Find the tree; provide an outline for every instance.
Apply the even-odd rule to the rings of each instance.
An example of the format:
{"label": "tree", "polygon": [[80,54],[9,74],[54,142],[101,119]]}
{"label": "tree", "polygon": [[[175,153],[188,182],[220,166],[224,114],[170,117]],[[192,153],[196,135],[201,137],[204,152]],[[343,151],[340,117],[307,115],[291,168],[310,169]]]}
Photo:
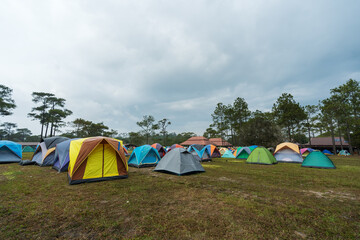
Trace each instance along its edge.
{"label": "tree", "polygon": [[226,115],[230,113],[229,112],[227,105],[226,107],[223,103],[218,103],[213,113],[214,114],[211,114],[213,122],[210,126],[211,127],[215,127],[217,131],[223,140],[226,135],[228,135],[226,133],[229,129],[230,128],[228,119],[227,119]]}
{"label": "tree", "polygon": [[[304,107],[304,111],[306,115],[305,123],[304,125],[308,133],[308,137],[310,146],[311,146],[311,134],[313,127],[314,129],[316,119],[315,115],[318,110],[318,107],[315,105],[307,105]],[[298,140],[297,142],[299,142]]]}
{"label": "tree", "polygon": [[302,121],[306,119],[306,115],[303,108],[300,105],[300,104],[295,101],[292,95],[287,93],[283,93],[277,100],[274,104],[272,109],[276,120],[278,124],[286,129],[288,140],[291,141],[293,140],[292,135],[294,134],[295,128],[299,126]]}
{"label": "tree", "polygon": [[[232,106],[231,107],[231,111],[228,110],[227,113],[229,113],[228,118],[230,122],[231,129],[233,129],[236,135],[238,145],[242,145],[243,132],[243,126],[247,121],[249,118],[251,114],[251,112],[248,108],[248,104],[246,102],[243,98],[238,97],[234,102]],[[233,143],[235,142],[233,139]]]}
{"label": "tree", "polygon": [[63,122],[63,119],[72,114],[72,111],[71,111],[67,109],[52,109],[48,111],[50,112],[49,113],[51,121],[51,125],[50,136],[55,136],[55,134],[59,127],[65,126],[65,122]]}
{"label": "tree", "polygon": [[319,116],[320,121],[325,124],[324,125],[325,129],[329,131],[331,133],[333,149],[333,152],[336,153],[335,139],[334,128],[335,121],[335,117],[332,100],[328,98],[323,100],[322,99],[320,107],[321,113]]}
{"label": "tree", "polygon": [[156,130],[160,127],[156,124],[154,124],[155,120],[155,119],[153,116],[149,115],[145,115],[144,117],[143,115],[143,120],[135,123],[143,129],[144,134],[146,137],[146,143],[149,144],[149,138],[154,132],[154,130]]}
{"label": "tree", "polygon": [[98,123],[93,123],[92,121],[88,121],[81,118],[78,118],[69,124],[74,128],[76,128],[72,131],[67,133],[62,134],[65,136],[72,137],[81,137],[102,136],[113,137],[118,134],[116,130],[110,129],[109,131],[109,127],[105,125],[102,122]]}
{"label": "tree", "polygon": [[277,125],[273,119],[273,114],[266,112],[264,113],[258,110],[251,114],[253,115],[244,126],[244,136],[243,141],[244,145],[253,145],[255,144],[268,147],[275,146],[279,143],[283,141],[283,137],[280,129]]}
{"label": "tree", "polygon": [[49,108],[51,103],[49,99],[55,96],[55,95],[51,93],[37,92],[33,92],[32,95],[33,99],[31,100],[35,103],[39,103],[42,105],[32,108],[31,113],[28,114],[28,117],[32,118],[32,120],[39,120],[41,125],[41,132],[40,136],[42,139],[44,131],[44,126],[47,122],[49,115],[47,111]]}
{"label": "tree", "polygon": [[14,130],[17,126],[17,124],[8,122],[4,122],[4,123],[0,125],[3,129],[5,134],[5,137],[10,140],[11,136],[12,135],[14,134]]}
{"label": "tree", "polygon": [[208,128],[207,128],[203,135],[204,137],[209,138],[216,138],[221,137],[218,132],[214,129],[210,127]]}
{"label": "tree", "polygon": [[159,121],[158,122],[158,126],[160,130],[160,132],[163,136],[163,143],[166,147],[166,138],[167,132],[166,128],[170,125],[171,125],[171,122],[167,119],[165,118]]}
{"label": "tree", "polygon": [[16,108],[16,106],[15,102],[12,98],[12,89],[1,84],[0,85],[0,116],[5,116],[10,115],[12,114],[12,110]]}
{"label": "tree", "polygon": [[25,128],[17,128],[15,134],[14,138],[18,139],[20,141],[26,141],[28,137],[29,137],[33,134],[32,133],[29,129]]}

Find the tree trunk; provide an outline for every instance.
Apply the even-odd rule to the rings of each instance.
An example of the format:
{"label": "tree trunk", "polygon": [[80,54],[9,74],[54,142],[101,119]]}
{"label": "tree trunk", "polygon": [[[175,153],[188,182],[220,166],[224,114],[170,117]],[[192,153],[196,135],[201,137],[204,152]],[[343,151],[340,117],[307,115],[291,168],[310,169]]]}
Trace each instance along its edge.
{"label": "tree trunk", "polygon": [[338,124],[338,128],[339,138],[340,142],[341,150],[343,150],[342,137],[340,126],[339,121]]}
{"label": "tree trunk", "polygon": [[289,140],[288,138],[289,142],[291,142],[291,130],[289,125],[288,128],[288,136]]}
{"label": "tree trunk", "polygon": [[333,151],[336,156],[337,153],[335,143],[334,130],[332,122],[331,121],[330,126],[331,135],[332,139]]}
{"label": "tree trunk", "polygon": [[346,130],[348,139],[349,149],[350,154],[353,154],[353,148],[351,143],[351,139],[349,125],[347,120],[346,123]]}
{"label": "tree trunk", "polygon": [[307,118],[308,130],[308,134],[309,142],[310,148],[312,144],[311,143],[311,130],[309,121]]}
{"label": "tree trunk", "polygon": [[53,135],[53,122],[51,122],[50,133],[50,137],[54,136]]}
{"label": "tree trunk", "polygon": [[45,139],[47,136],[48,126],[49,124],[47,122],[46,126],[45,135]]}

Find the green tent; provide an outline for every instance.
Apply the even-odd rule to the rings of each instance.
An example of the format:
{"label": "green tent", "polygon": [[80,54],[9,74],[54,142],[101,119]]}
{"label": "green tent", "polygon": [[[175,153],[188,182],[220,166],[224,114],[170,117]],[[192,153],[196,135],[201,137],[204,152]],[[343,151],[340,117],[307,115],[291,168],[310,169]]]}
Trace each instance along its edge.
{"label": "green tent", "polygon": [[304,160],[301,166],[303,167],[320,168],[334,169],[336,168],[334,164],[326,155],[319,151],[314,151],[308,154],[308,155]]}
{"label": "green tent", "polygon": [[268,164],[266,165],[276,164],[277,162],[273,155],[267,149],[263,147],[258,147],[254,149],[249,156],[246,161],[246,163],[257,164]]}
{"label": "green tent", "polygon": [[30,146],[25,146],[22,150],[22,152],[34,152],[35,150]]}
{"label": "green tent", "polygon": [[235,157],[231,151],[230,150],[226,150],[226,151],[222,156],[222,158],[235,158]]}
{"label": "green tent", "polygon": [[239,159],[247,159],[250,154],[251,154],[252,150],[248,147],[240,147],[242,148],[238,148],[236,154],[236,158]]}

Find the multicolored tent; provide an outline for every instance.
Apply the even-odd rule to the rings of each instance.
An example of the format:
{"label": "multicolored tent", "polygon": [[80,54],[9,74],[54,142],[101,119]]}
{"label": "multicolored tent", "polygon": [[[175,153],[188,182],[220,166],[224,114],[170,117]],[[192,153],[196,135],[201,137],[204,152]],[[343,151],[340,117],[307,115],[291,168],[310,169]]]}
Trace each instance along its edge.
{"label": "multicolored tent", "polygon": [[200,161],[211,161],[210,153],[205,146],[197,144],[193,144],[188,148],[188,152],[189,152],[195,156],[195,158],[199,160]]}
{"label": "multicolored tent", "polygon": [[33,152],[36,150],[30,146],[25,146],[22,150],[22,152]]}
{"label": "multicolored tent", "polygon": [[337,154],[340,156],[350,156],[351,154],[346,150],[342,150]]}
{"label": "multicolored tent", "polygon": [[330,151],[326,149],[322,151],[325,155],[332,155],[334,154],[330,152]]}
{"label": "multicolored tent", "polygon": [[71,141],[70,146],[68,175],[69,179],[69,184],[75,184],[87,182],[99,181],[116,179],[128,177],[128,167],[122,145],[122,141],[106,137],[90,137]]}
{"label": "multicolored tent", "polygon": [[190,174],[194,173],[205,172],[204,168],[202,166],[198,160],[194,158],[194,156],[183,148],[176,148],[171,151],[164,156],[160,162],[159,162],[154,171],[175,174],[180,176],[181,175]]}
{"label": "multicolored tent", "polygon": [[167,148],[168,152],[176,148],[184,148],[184,147],[178,144],[173,144],[172,147],[171,145],[169,149],[168,150]]}
{"label": "multicolored tent", "polygon": [[165,149],[162,145],[158,143],[153,143],[155,144],[150,145],[157,150],[161,158],[166,154],[166,150]]}
{"label": "multicolored tent", "polygon": [[249,156],[246,161],[246,163],[255,164],[263,164],[267,165],[276,164],[277,162],[275,158],[270,152],[270,151],[263,147],[256,147]]}
{"label": "multicolored tent", "polygon": [[22,146],[19,144],[11,141],[1,140],[0,143],[0,163],[17,163],[21,161],[22,157]]}
{"label": "multicolored tent", "polygon": [[69,138],[63,137],[51,137],[49,138],[45,138],[39,145],[35,151],[31,159],[31,162],[38,164],[40,166],[51,166],[54,164],[55,158],[55,153],[56,145],[67,140],[69,140]]}
{"label": "multicolored tent", "polygon": [[221,154],[219,150],[215,145],[210,144],[205,146],[206,147],[208,152],[210,153],[210,157],[213,158],[220,158],[221,156]]}
{"label": "multicolored tent", "polygon": [[306,157],[307,155],[313,151],[315,150],[311,148],[303,148],[301,149],[300,150],[300,155],[301,153],[302,157]]}
{"label": "multicolored tent", "polygon": [[134,149],[128,161],[128,165],[134,167],[140,168],[141,167],[149,167],[154,166],[159,162],[161,158],[157,150],[151,146],[149,145],[144,145]]}
{"label": "multicolored tent", "polygon": [[317,168],[334,169],[336,168],[333,162],[325,155],[322,152],[318,151],[312,151],[304,160],[301,166],[304,167]]}
{"label": "multicolored tent", "polygon": [[235,157],[231,151],[227,149],[226,151],[222,156],[222,158],[235,158]]}
{"label": "multicolored tent", "polygon": [[220,148],[219,150],[222,156],[227,150],[230,150],[224,147]]}
{"label": "multicolored tent", "polygon": [[302,163],[303,161],[303,159],[301,155],[300,156],[300,151],[298,145],[289,142],[285,142],[278,145],[277,146],[274,152],[274,156],[277,161],[279,162],[298,163]]}
{"label": "multicolored tent", "polygon": [[247,159],[250,154],[251,154],[252,150],[248,147],[240,147],[236,150],[236,155],[234,156],[238,159]]}

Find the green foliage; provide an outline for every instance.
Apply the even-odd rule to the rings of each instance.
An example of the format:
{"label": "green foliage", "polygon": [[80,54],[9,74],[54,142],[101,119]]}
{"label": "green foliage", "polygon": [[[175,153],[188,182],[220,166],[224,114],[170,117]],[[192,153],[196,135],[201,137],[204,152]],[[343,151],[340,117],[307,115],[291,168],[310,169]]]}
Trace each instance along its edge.
{"label": "green foliage", "polygon": [[102,122],[98,123],[94,123],[91,121],[85,120],[81,118],[78,118],[71,122],[71,126],[75,129],[73,131],[62,134],[63,136],[72,137],[85,138],[83,137],[101,136],[114,137],[119,134],[114,130],[113,129],[109,129],[109,127],[104,125]]}
{"label": "green foliage", "polygon": [[146,143],[149,144],[149,138],[152,134],[153,135],[155,130],[159,129],[159,128],[158,124],[155,124],[155,119],[153,116],[149,115],[145,115],[144,117],[143,115],[143,120],[135,123],[142,128],[143,134],[145,135],[146,139]]}
{"label": "green foliage", "polygon": [[0,116],[4,116],[11,115],[14,108],[16,108],[16,106],[15,102],[12,98],[12,89],[1,84],[0,85]]}

